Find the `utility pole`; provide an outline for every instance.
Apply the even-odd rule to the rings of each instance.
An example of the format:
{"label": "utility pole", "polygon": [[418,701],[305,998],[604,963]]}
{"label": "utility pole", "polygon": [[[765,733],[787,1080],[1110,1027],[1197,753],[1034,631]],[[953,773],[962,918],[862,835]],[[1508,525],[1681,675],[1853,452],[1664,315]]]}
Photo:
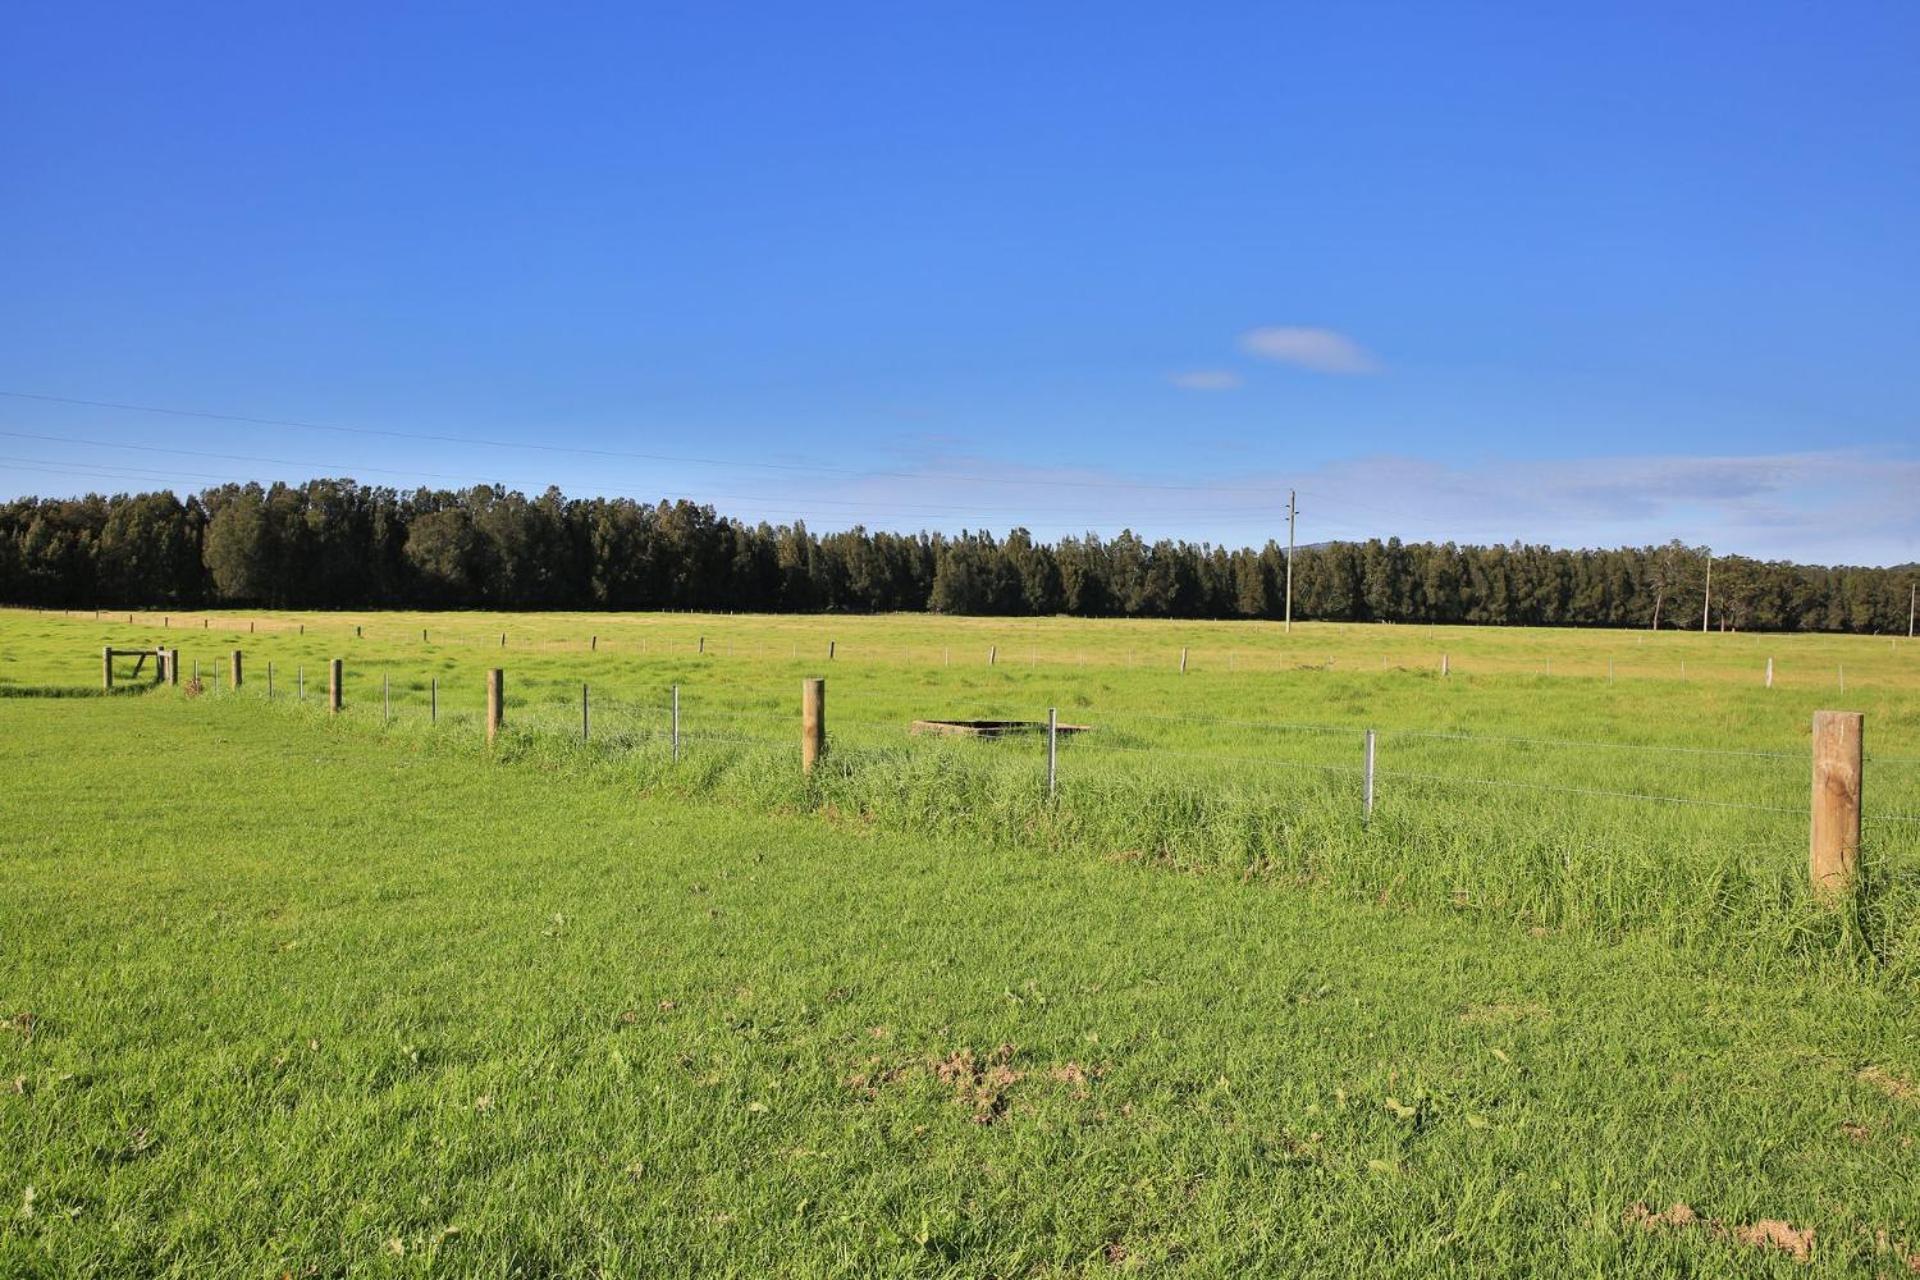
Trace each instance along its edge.
{"label": "utility pole", "polygon": [[1711,594],[1711,580],[1712,554],[1710,549],[1707,554],[1705,586],[1705,596],[1703,602],[1702,633],[1706,635],[1708,628]]}
{"label": "utility pole", "polygon": [[1291,588],[1295,541],[1295,526],[1297,514],[1296,493],[1290,489],[1288,514],[1289,540],[1285,571],[1285,632],[1290,635],[1291,625]]}

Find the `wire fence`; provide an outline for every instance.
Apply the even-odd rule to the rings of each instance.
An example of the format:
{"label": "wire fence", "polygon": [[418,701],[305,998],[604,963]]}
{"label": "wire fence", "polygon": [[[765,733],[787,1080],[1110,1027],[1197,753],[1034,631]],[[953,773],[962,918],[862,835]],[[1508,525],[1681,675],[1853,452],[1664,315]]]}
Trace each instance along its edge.
{"label": "wire fence", "polygon": [[[1108,714],[1073,708],[1099,724],[1056,731],[1053,710],[1021,716],[1006,698],[983,699],[964,720],[1016,721],[1018,735],[1041,742],[1033,754],[1036,782],[1052,794],[1101,773],[1124,775],[1145,765],[1245,787],[1250,776],[1295,775],[1347,780],[1363,821],[1410,791],[1436,788],[1498,792],[1807,820],[1807,752],[1483,733],[1420,727],[1359,728],[1352,725],[1123,710]],[[730,686],[603,687],[549,676],[510,686],[503,717],[512,731],[538,738],[572,738],[610,750],[667,746],[676,761],[711,746],[767,751],[796,749],[799,717],[782,695]],[[485,713],[465,683],[454,698],[440,676],[380,669],[352,675],[343,702],[354,718],[378,717],[383,725],[475,730],[484,727]],[[829,736],[836,750],[903,749],[954,753],[974,745],[942,735],[919,736],[898,707],[914,693],[836,688]],[[326,682],[297,662],[291,672],[270,662],[235,691],[225,663],[193,664],[194,688],[218,697],[244,693],[322,706]],[[1920,825],[1920,776],[1907,768],[1920,760],[1873,756],[1875,801],[1864,806],[1864,825],[1901,829]],[[1580,778],[1567,753],[1595,753],[1605,761]],[[998,759],[1018,758],[1019,747],[997,742]],[[1072,742],[1062,765],[1061,742]]]}
{"label": "wire fence", "polygon": [[[587,620],[563,635],[524,627],[482,630],[460,623],[286,619],[93,610],[65,612],[64,616],[169,633],[184,630],[231,637],[257,635],[416,645],[422,650],[548,654],[595,654],[670,659],[777,661],[1003,671],[1094,667],[1205,677],[1308,671],[1417,675],[1441,680],[1528,677],[1613,682],[1621,680],[1734,683],[1766,688],[1833,691],[1915,684],[1914,673],[1864,651],[1850,670],[1846,659],[1818,660],[1794,652],[1814,640],[1843,639],[1854,646],[1885,641],[1888,654],[1913,653],[1912,637],[1679,632],[1617,632],[1618,649],[1605,652],[1451,651],[1423,624],[1328,624],[1340,637],[1333,645],[1317,647],[1309,632],[1245,645],[1159,642],[1121,647],[1109,641],[1097,647],[1056,631],[1051,620],[1028,625],[1013,619],[950,620],[955,634],[938,642],[888,644],[840,638],[822,615],[791,615],[791,621],[767,622],[743,635],[729,629],[724,616],[686,614],[697,622],[662,622],[675,614],[652,615],[639,636],[634,623],[610,614],[602,631]],[[1385,644],[1371,654],[1351,651],[1353,634],[1380,637]]]}

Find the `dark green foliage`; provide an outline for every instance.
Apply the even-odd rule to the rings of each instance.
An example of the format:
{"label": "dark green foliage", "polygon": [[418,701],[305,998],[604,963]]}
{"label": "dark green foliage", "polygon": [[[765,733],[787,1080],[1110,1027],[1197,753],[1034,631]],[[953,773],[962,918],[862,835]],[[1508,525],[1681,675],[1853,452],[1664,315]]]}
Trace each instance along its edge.
{"label": "dark green foliage", "polygon": [[[20,500],[0,506],[0,603],[63,607],[262,605],[283,608],[381,607],[849,612],[927,611],[955,614],[1275,619],[1285,609],[1286,552],[1276,544],[1238,549],[1121,534],[1036,542],[1028,531],[895,534],[862,528],[818,536],[803,525],[747,524],[685,499],[649,505],[626,499],[569,499],[552,487],[535,499],[497,486],[406,492],[322,478],[299,486],[224,485],[181,501],[169,493]],[[1697,629],[1704,601],[1706,553],[1683,545],[1574,551],[1522,545],[1405,544],[1392,538],[1301,547],[1294,564],[1293,616],[1323,620]],[[1817,567],[1733,557],[1715,559],[1712,626],[1724,630],[1903,632],[1914,568]]]}

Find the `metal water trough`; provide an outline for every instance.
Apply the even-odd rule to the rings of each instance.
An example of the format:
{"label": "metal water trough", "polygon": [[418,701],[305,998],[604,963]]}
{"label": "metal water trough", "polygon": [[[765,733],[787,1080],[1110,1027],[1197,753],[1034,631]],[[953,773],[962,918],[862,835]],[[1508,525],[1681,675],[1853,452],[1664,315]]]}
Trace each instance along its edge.
{"label": "metal water trough", "polygon": [[[910,731],[915,735],[930,734],[987,738],[998,738],[1011,735],[1045,733],[1048,725],[1043,721],[966,719],[913,720]],[[1061,722],[1055,727],[1061,736],[1089,731],[1093,726]]]}

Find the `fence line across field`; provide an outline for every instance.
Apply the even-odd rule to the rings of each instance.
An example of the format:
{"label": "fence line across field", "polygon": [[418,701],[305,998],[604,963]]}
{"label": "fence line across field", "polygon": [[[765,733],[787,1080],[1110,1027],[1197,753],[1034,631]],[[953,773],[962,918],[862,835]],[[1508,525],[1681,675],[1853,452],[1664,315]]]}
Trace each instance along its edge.
{"label": "fence line across field", "polygon": [[[1268,730],[1289,729],[1360,737],[1361,758],[1357,766],[1101,742],[1093,754],[1126,753],[1230,765],[1361,776],[1360,807],[1363,824],[1372,821],[1379,780],[1504,789],[1735,811],[1798,815],[1799,808],[1635,791],[1378,767],[1379,730],[1346,726],[1300,725],[1191,716],[1169,717],[1145,713],[1134,719],[1186,721]],[[1826,896],[1854,882],[1863,818],[1863,715],[1823,711],[1814,714],[1811,867],[1816,892]],[[1715,757],[1789,759],[1788,753],[1470,734],[1425,730],[1395,730],[1385,736],[1415,741],[1485,742],[1558,747],[1594,747]],[[829,749],[824,678],[802,680],[801,751],[802,773],[811,773]],[[670,739],[675,762],[685,740],[774,747],[780,739],[682,731],[680,684],[670,686]],[[484,728],[487,744],[496,742],[510,711],[503,667],[486,671]],[[1050,801],[1059,794],[1059,727],[1057,707],[1046,708],[1044,786]],[[712,707],[701,712],[726,721],[785,719],[777,710]],[[343,710],[344,662],[336,658],[328,660],[328,712]],[[591,685],[579,683],[579,735],[584,742],[592,739]],[[228,692],[239,695],[246,686],[243,650],[229,652]],[[137,651],[155,659],[157,684],[180,665],[178,650]],[[380,674],[382,724],[392,725],[392,672],[383,668]],[[1920,823],[1920,815],[1895,812],[1865,819],[1875,823]],[[438,723],[438,679],[427,680],[431,721]],[[548,704],[521,702],[516,710],[540,718],[551,713]],[[103,649],[103,681],[112,689],[114,648]],[[892,721],[855,721],[855,728],[898,729]],[[273,697],[273,665],[267,664],[267,697]],[[569,681],[540,681],[535,688],[541,692]],[[304,702],[304,664],[295,669]],[[630,729],[615,736],[625,740],[636,735]],[[639,736],[652,739],[652,728],[642,728]],[[195,688],[199,688],[199,662],[195,659]]]}

